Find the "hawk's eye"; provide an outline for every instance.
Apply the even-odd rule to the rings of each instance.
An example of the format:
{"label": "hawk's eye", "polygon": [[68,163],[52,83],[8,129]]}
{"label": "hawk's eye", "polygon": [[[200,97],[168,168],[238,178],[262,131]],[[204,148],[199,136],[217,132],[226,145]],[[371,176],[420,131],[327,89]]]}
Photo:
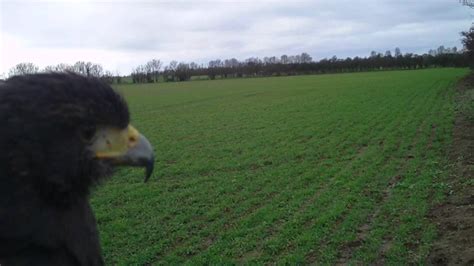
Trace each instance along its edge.
{"label": "hawk's eye", "polygon": [[91,141],[94,136],[96,129],[94,126],[86,126],[82,128],[80,134],[81,134],[81,138],[85,141]]}

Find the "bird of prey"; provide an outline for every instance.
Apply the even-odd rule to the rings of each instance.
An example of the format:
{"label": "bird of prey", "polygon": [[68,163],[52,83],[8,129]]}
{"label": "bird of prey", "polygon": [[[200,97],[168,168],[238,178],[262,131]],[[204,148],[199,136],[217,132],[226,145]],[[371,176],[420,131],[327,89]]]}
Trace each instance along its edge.
{"label": "bird of prey", "polygon": [[154,160],[153,150],[148,140],[129,124],[129,113],[126,101],[108,85],[99,80],[70,73],[45,73],[12,77],[0,86],[0,265],[103,265],[96,221],[91,209],[88,198],[90,189],[106,176],[110,175],[113,169],[118,166],[138,166],[146,168],[145,182],[152,173]]}

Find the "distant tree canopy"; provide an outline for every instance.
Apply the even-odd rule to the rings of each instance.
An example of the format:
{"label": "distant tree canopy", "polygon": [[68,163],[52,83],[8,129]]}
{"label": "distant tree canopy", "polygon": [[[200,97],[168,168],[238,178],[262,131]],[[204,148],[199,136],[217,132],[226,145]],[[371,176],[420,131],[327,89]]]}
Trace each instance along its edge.
{"label": "distant tree canopy", "polygon": [[90,62],[79,61],[72,65],[61,63],[57,65],[50,65],[41,70],[40,68],[32,63],[22,63],[18,64],[9,70],[9,76],[23,75],[28,74],[32,74],[40,72],[73,72],[82,75],[92,77],[96,77],[101,79],[108,83],[113,83],[115,79],[118,84],[121,80],[119,74],[115,75],[111,72],[103,69],[102,65]]}
{"label": "distant tree canopy", "polygon": [[61,63],[57,65],[52,65],[46,66],[43,70],[43,72],[73,72],[82,75],[92,77],[96,77],[101,78],[111,73],[104,71],[102,65],[90,62],[79,61],[72,65]]}
{"label": "distant tree canopy", "polygon": [[159,78],[160,70],[162,66],[162,64],[160,60],[156,59],[149,60],[146,64],[140,65],[133,69],[131,75],[133,83],[143,83],[147,82],[149,83],[154,82],[158,82]]}
{"label": "distant tree canopy", "polygon": [[[316,61],[307,53],[303,53],[296,55],[286,55],[265,57],[261,59],[257,57],[251,57],[242,61],[232,58],[223,60],[219,59],[209,61],[207,65],[200,65],[194,62],[189,63],[172,61],[161,70],[163,63],[158,59],[151,59],[146,63],[133,68],[131,78],[133,83],[150,83],[162,81],[166,82],[187,81],[192,77],[213,79],[273,76],[283,76],[309,74],[338,73],[385,70],[430,68],[435,67],[469,67],[474,68],[474,24],[468,32],[462,32],[464,49],[460,51],[455,47],[450,48],[441,46],[422,55],[407,53],[403,54],[399,47],[395,48],[393,54],[389,49],[383,53],[371,51],[369,57],[357,57],[341,59],[335,56]],[[90,62],[79,61],[72,65],[62,63],[45,67],[42,72],[74,72],[86,76],[98,77],[109,83],[122,83],[122,78],[118,73],[114,74],[104,69],[101,65]],[[9,70],[9,76],[35,73],[40,71],[38,67],[31,63],[21,63]]]}
{"label": "distant tree canopy", "polygon": [[[165,67],[162,73],[165,82],[190,80],[192,76],[206,76],[210,79],[270,76],[295,75],[308,74],[333,73],[354,72],[382,70],[409,69],[417,69],[435,67],[464,67],[468,66],[470,61],[464,51],[460,51],[455,47],[452,48],[441,46],[436,49],[432,49],[428,53],[421,55],[409,53],[403,54],[398,47],[394,49],[394,55],[389,49],[382,54],[372,50],[368,57],[359,57],[340,59],[334,56],[329,59],[326,58],[316,62],[312,58],[308,53],[304,53],[297,55],[281,55],[280,57],[272,56],[261,59],[257,57],[251,57],[241,61],[234,58],[222,60],[220,59],[212,60],[205,66],[200,66],[193,62],[189,64],[175,61],[171,61],[169,65]],[[150,73],[144,65],[136,68],[132,74],[133,82],[156,82],[156,79],[146,78]]]}
{"label": "distant tree canopy", "polygon": [[469,56],[470,66],[473,70],[474,68],[474,23],[469,30],[460,34],[463,36],[462,42],[466,51],[468,58]]}
{"label": "distant tree canopy", "polygon": [[384,55],[373,50],[368,57],[358,57],[341,59],[334,56],[328,59],[326,58],[319,61],[314,61],[309,54],[305,53],[297,55],[281,55],[280,57],[272,56],[261,59],[257,57],[251,57],[242,61],[232,58],[223,60],[219,59],[209,61],[208,66],[200,66],[195,63],[186,64],[173,61],[165,67],[163,73],[163,81],[184,81],[188,80],[193,76],[197,76],[201,77],[206,76],[210,79],[272,76],[331,73],[354,72],[381,70],[406,69],[416,69],[434,67],[465,67],[469,65],[469,60],[464,52],[459,50],[455,47],[451,48],[447,48],[441,46],[436,49],[432,49],[427,54],[419,55],[410,53],[402,54],[400,48],[396,48],[393,56],[391,50],[385,51]]}
{"label": "distant tree canopy", "polygon": [[39,71],[39,67],[38,67],[32,63],[19,63],[9,70],[9,76],[22,75],[29,74],[33,74],[38,72]]}

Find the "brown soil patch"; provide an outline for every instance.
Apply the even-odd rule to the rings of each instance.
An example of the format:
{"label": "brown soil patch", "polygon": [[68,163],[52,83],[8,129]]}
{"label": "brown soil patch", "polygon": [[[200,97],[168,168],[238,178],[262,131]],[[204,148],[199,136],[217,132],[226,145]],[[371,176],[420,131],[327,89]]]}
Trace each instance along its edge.
{"label": "brown soil patch", "polygon": [[[428,263],[435,265],[474,265],[474,157],[474,121],[472,118],[474,114],[470,114],[460,111],[457,116],[455,122],[453,136],[453,146],[449,153],[449,159],[454,166],[453,173],[448,182],[450,189],[445,202],[435,207],[430,214],[431,219],[437,224],[439,232],[438,238],[435,242],[428,258]],[[470,102],[472,104],[473,99],[468,96],[467,92],[474,90],[474,72],[460,82],[458,86],[459,93],[458,102],[460,105]]]}

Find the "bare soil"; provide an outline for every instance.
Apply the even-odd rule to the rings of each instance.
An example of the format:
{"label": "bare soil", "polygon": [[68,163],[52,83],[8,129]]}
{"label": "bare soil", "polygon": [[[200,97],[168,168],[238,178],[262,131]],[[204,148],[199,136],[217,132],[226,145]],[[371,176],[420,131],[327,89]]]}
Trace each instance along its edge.
{"label": "bare soil", "polygon": [[439,265],[474,265],[474,118],[474,114],[472,114],[473,109],[463,109],[462,106],[472,105],[474,85],[474,72],[467,77],[460,81],[457,87],[458,91],[457,103],[461,108],[457,115],[455,122],[453,136],[453,144],[449,154],[449,158],[453,166],[453,172],[448,182],[449,191],[446,200],[434,208],[430,214],[430,218],[437,224],[439,233],[438,238],[434,244],[428,259],[428,264]]}

